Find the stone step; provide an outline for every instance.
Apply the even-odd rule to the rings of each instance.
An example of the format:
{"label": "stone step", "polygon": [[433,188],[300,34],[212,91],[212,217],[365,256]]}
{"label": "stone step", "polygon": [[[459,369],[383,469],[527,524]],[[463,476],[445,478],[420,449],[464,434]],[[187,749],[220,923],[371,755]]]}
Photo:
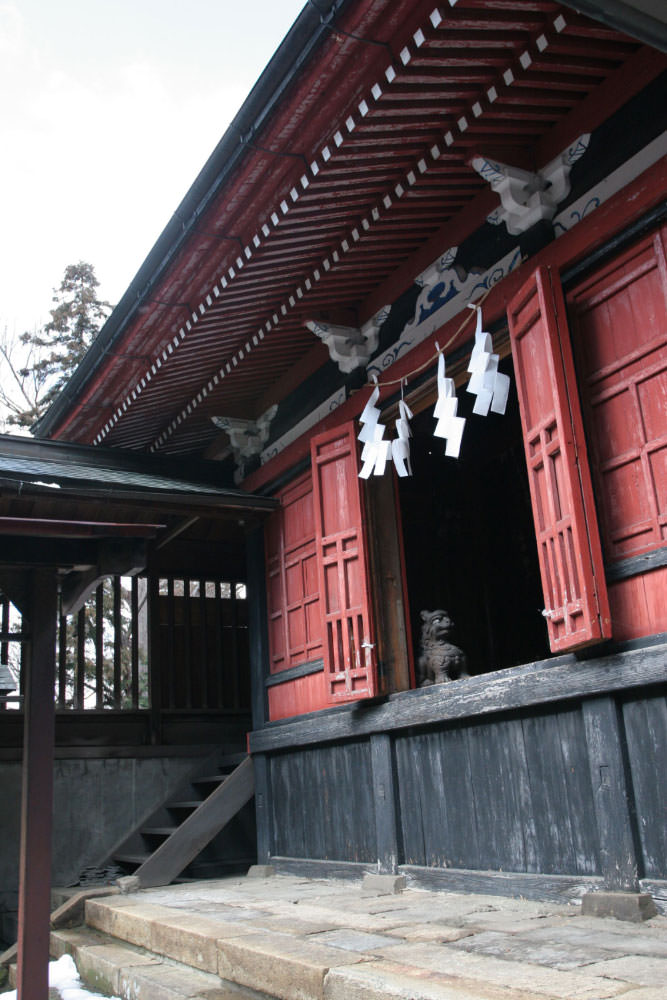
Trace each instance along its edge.
{"label": "stone step", "polygon": [[51,932],[51,955],[56,959],[66,953],[71,955],[83,982],[90,990],[129,1000],[218,1000],[274,1000],[265,994],[241,989],[236,985],[221,979],[218,975],[197,970],[188,965],[172,961],[128,943],[121,943],[97,931],[82,927]]}

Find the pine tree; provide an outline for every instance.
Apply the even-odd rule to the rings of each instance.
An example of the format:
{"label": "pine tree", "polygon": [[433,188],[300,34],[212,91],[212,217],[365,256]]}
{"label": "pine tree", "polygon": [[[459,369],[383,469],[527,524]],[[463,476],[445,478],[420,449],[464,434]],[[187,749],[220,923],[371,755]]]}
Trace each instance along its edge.
{"label": "pine tree", "polygon": [[21,385],[23,398],[29,405],[12,407],[6,423],[28,428],[44,413],[69,379],[96,337],[111,308],[109,303],[99,299],[97,293],[99,285],[93,266],[84,261],[66,267],[61,284],[54,292],[50,320],[42,329],[22,334],[20,340],[27,359],[23,366],[12,370],[14,381]]}

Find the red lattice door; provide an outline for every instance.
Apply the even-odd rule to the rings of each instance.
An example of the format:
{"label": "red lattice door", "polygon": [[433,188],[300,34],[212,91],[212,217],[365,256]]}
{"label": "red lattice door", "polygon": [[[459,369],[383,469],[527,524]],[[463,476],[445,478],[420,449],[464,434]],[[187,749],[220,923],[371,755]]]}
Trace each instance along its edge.
{"label": "red lattice door", "polygon": [[314,437],[311,442],[313,494],[323,634],[323,649],[326,684],[329,700],[333,703],[373,696],[377,690],[376,647],[373,636],[368,579],[368,561],[364,539],[363,504],[354,424],[349,423]]}
{"label": "red lattice door", "polygon": [[598,527],[586,453],[580,407],[561,285],[546,268],[540,267],[509,304],[508,315],[535,526],[550,645],[554,653],[575,648],[611,637],[611,626]]}

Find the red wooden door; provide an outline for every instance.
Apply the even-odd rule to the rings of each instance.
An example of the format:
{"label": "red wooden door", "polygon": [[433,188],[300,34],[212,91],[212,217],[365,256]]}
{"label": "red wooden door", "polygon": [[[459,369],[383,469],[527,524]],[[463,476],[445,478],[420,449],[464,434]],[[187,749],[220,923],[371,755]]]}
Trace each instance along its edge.
{"label": "red wooden door", "polygon": [[373,696],[377,690],[376,647],[373,639],[366,553],[364,541],[363,508],[355,426],[350,423],[313,437],[311,444],[314,510],[323,632],[323,652],[325,668],[325,683],[331,703]]}
{"label": "red wooden door", "polygon": [[539,268],[509,304],[508,314],[538,550],[551,650],[562,651],[594,643],[612,635],[600,542],[585,445],[563,297],[558,278],[554,282],[548,268]]}
{"label": "red wooden door", "polygon": [[269,642],[271,659],[270,668],[271,674],[322,657],[322,637],[311,476],[306,472],[278,494],[282,506],[268,519],[266,533]]}

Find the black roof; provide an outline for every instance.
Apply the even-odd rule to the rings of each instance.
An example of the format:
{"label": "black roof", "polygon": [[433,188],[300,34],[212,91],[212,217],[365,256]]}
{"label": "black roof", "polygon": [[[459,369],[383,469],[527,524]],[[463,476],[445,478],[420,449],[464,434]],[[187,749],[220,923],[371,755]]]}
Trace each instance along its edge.
{"label": "black roof", "polygon": [[154,503],[179,501],[188,506],[208,506],[260,511],[273,509],[275,501],[239,490],[222,481],[222,471],[218,462],[180,461],[155,457],[141,453],[70,444],[56,441],[40,441],[27,437],[0,435],[0,495],[51,494],[107,499],[115,501],[149,499]]}

